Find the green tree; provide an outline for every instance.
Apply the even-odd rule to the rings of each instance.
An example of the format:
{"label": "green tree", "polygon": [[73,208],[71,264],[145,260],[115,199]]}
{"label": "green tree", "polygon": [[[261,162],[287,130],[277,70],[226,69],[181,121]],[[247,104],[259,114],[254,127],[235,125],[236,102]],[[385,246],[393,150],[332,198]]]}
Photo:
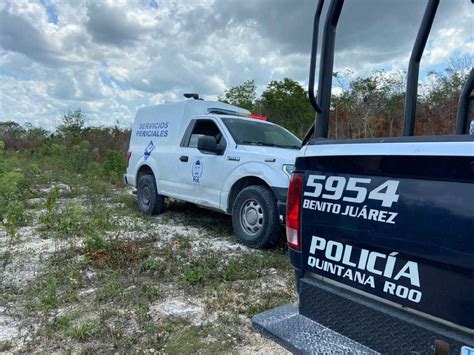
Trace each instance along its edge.
{"label": "green tree", "polygon": [[403,106],[405,85],[404,76],[402,72],[389,73],[378,71],[367,77],[358,77],[351,79],[348,75],[335,73],[334,77],[339,84],[340,93],[332,96],[332,109],[330,115],[330,136],[337,138],[358,138],[399,135],[403,114]]}
{"label": "green tree", "polygon": [[11,121],[4,122],[0,122],[0,138],[5,144],[5,149],[15,150],[19,150],[20,146],[20,142],[24,140],[27,130],[19,124],[15,122]]}
{"label": "green tree", "polygon": [[261,98],[256,105],[257,111],[269,117],[271,121],[276,123],[290,130],[300,137],[304,136],[314,119],[314,112],[308,100],[306,90],[297,82],[289,78],[285,78],[281,81],[271,81],[264,92],[262,93]]}
{"label": "green tree", "polygon": [[66,140],[66,145],[71,146],[77,144],[81,141],[81,133],[84,131],[85,117],[80,108],[74,111],[69,111],[67,114],[63,115],[62,124],[58,127],[57,132]]}
{"label": "green tree", "polygon": [[422,87],[420,91],[426,93],[420,97],[419,111],[419,119],[417,120],[416,131],[417,134],[453,134],[455,127],[455,119],[457,112],[459,97],[466,82],[470,71],[474,63],[474,58],[471,56],[467,56],[450,60],[449,66],[442,72],[431,72],[427,81]]}
{"label": "green tree", "polygon": [[224,92],[224,96],[217,99],[222,102],[227,103],[241,107],[251,111],[253,111],[257,95],[256,92],[256,85],[254,80],[247,80],[242,84],[238,86],[232,87]]}

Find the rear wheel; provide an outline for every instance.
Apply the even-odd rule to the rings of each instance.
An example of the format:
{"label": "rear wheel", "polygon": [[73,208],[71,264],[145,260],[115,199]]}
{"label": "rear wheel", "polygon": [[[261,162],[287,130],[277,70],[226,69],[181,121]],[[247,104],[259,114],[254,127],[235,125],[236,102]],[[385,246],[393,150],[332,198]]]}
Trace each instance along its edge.
{"label": "rear wheel", "polygon": [[140,177],[137,187],[137,200],[139,209],[144,213],[150,215],[155,215],[159,214],[163,211],[164,207],[164,196],[158,194],[154,175],[148,174]]}
{"label": "rear wheel", "polygon": [[238,194],[234,202],[232,210],[232,218],[234,233],[244,245],[254,248],[265,248],[275,245],[281,237],[281,231],[278,216],[276,202],[272,192],[264,186],[253,185],[245,188]]}

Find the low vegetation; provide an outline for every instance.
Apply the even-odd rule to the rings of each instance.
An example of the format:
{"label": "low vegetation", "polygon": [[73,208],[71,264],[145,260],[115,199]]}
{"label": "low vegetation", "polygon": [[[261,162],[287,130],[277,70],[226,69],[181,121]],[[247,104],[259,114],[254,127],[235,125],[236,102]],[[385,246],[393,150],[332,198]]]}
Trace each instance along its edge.
{"label": "low vegetation", "polygon": [[[238,244],[232,234],[231,221],[220,214],[197,208],[189,204],[168,200],[165,214],[157,217],[144,216],[138,212],[134,196],[121,182],[124,166],[123,150],[101,147],[87,141],[80,111],[66,115],[60,130],[33,148],[27,142],[17,141],[16,151],[2,143],[0,166],[0,263],[2,267],[0,297],[0,351],[86,352],[149,352],[186,353],[200,351],[209,352],[235,350],[250,351],[255,346],[276,349],[274,345],[251,330],[250,317],[256,313],[294,300],[292,272],[284,244],[271,251],[250,250]],[[117,129],[103,131],[104,136],[126,133]]]}

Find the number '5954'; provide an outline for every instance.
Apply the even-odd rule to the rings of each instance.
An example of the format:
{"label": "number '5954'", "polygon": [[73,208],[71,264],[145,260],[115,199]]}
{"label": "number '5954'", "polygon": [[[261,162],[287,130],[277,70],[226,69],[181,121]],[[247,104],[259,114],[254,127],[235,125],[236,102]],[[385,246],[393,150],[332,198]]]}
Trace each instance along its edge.
{"label": "number '5954'", "polygon": [[342,198],[343,201],[355,203],[362,203],[367,199],[380,200],[383,207],[391,207],[393,203],[398,201],[399,197],[397,190],[399,185],[399,181],[393,180],[387,180],[377,187],[369,191],[365,186],[371,183],[371,178],[352,178],[346,179],[345,177],[337,176],[309,175],[306,186],[312,188],[312,191],[305,191],[304,196],[317,198],[321,196],[322,198],[332,200],[338,200]]}

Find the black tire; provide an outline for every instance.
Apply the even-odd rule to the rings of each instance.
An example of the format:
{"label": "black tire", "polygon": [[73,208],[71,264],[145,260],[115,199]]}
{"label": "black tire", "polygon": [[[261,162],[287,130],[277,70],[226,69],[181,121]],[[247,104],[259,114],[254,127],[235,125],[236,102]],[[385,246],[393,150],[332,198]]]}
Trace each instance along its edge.
{"label": "black tire", "polygon": [[232,213],[232,220],[234,232],[243,245],[253,248],[267,248],[276,244],[280,239],[282,235],[279,221],[276,201],[272,192],[266,187],[257,185],[253,185],[245,188],[238,194],[233,204]]}
{"label": "black tire", "polygon": [[148,215],[158,215],[163,211],[164,207],[164,196],[158,194],[154,175],[148,174],[140,177],[137,187],[137,199],[139,210]]}

